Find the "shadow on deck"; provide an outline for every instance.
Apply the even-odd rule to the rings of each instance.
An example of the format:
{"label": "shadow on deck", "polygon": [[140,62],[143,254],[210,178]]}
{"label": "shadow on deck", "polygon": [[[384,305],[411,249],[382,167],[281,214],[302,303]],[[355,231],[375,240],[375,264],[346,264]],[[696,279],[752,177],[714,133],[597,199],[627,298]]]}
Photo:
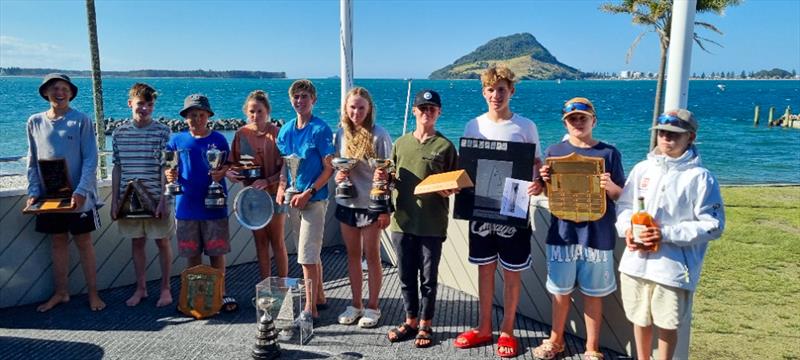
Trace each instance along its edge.
{"label": "shadow on deck", "polygon": [[[228,267],[226,286],[229,294],[239,299],[240,311],[233,313],[223,313],[208,319],[196,321],[176,313],[174,305],[157,309],[154,304],[158,297],[158,281],[148,282],[149,298],[137,307],[129,308],[124,303],[133,290],[133,285],[102,291],[101,295],[108,306],[103,312],[93,313],[88,308],[86,295],[73,296],[71,302],[44,314],[37,313],[34,305],[0,309],[0,359],[38,359],[47,358],[70,359],[248,359],[255,339],[256,327],[255,309],[250,303],[259,275],[255,262]],[[440,284],[438,295],[437,310],[434,320],[434,346],[427,349],[415,349],[412,341],[392,344],[386,338],[387,331],[402,321],[404,314],[398,275],[394,267],[384,264],[384,278],[381,293],[382,318],[378,327],[371,329],[339,325],[335,318],[350,302],[351,294],[347,277],[346,256],[342,246],[323,248],[323,262],[325,269],[325,290],[330,306],[315,323],[315,334],[307,346],[282,344],[282,359],[495,359],[495,345],[466,350],[457,349],[451,344],[458,333],[476,325],[478,309],[477,298]],[[550,334],[548,326],[518,315],[516,320],[517,336],[521,343],[519,359],[532,359],[532,349]],[[567,346],[564,358],[580,359],[585,346],[582,339],[567,334]],[[296,256],[290,256],[290,276],[300,276],[301,270],[295,262]],[[622,359],[626,356],[603,348],[606,359]],[[494,307],[495,335],[503,308]],[[177,299],[180,278],[172,277],[173,297]]]}

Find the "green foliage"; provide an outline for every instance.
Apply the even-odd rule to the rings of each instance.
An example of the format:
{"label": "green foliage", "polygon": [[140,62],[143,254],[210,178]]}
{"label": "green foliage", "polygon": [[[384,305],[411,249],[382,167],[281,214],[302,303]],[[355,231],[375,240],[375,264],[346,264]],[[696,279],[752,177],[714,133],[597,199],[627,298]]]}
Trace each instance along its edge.
{"label": "green foliage", "polygon": [[[286,78],[285,72],[271,72],[257,71],[235,70],[222,71],[206,70],[190,70],[186,71],[174,70],[151,70],[112,71],[103,71],[102,76],[133,77],[164,77],[187,78]],[[7,68],[0,68],[0,75],[7,76],[43,76],[49,73],[56,72],[65,73],[70,76],[86,77],[91,76],[91,71],[54,69],[46,68],[29,68],[9,67]]]}
{"label": "green foliage", "polygon": [[781,69],[777,68],[773,68],[772,70],[762,70],[757,72],[752,75],[756,78],[770,79],[774,78],[783,79],[793,78],[794,74],[786,70]]}
{"label": "green foliage", "polygon": [[800,344],[797,340],[800,333],[800,292],[798,246],[800,242],[800,187],[724,187],[722,191],[726,209],[727,225],[722,238],[712,242],[707,253],[700,283],[695,296],[693,328],[690,351],[692,359],[750,358],[767,359],[800,359]]}

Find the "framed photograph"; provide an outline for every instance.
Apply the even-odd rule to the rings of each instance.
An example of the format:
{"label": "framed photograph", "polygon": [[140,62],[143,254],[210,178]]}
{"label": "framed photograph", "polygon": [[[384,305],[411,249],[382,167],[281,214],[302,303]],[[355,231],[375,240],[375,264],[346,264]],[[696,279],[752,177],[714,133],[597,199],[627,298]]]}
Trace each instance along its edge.
{"label": "framed photograph", "polygon": [[465,138],[461,138],[459,142],[459,167],[465,170],[471,179],[474,179],[474,187],[462,189],[455,197],[454,219],[472,220],[521,227],[526,227],[528,223],[528,217],[522,218],[500,214],[503,201],[503,195],[506,179],[511,178],[526,181],[532,181],[536,144]]}

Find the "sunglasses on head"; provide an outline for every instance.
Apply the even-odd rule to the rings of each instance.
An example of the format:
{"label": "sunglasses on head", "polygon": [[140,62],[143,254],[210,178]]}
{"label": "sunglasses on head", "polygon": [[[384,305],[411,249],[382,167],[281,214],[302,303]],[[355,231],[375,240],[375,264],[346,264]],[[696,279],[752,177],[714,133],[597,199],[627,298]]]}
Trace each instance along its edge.
{"label": "sunglasses on head", "polygon": [[663,114],[658,117],[657,121],[659,125],[670,125],[682,128],[683,129],[693,129],[694,127],[688,122],[677,117],[677,116],[670,114]]}
{"label": "sunglasses on head", "polygon": [[589,105],[584,103],[578,102],[573,102],[565,105],[562,111],[565,114],[576,110],[583,111],[593,112],[592,106]]}

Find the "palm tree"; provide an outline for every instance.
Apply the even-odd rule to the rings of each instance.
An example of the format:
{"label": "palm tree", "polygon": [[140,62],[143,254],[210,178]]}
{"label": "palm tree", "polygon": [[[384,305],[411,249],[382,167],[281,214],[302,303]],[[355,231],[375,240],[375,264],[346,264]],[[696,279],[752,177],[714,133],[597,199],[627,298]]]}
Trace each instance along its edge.
{"label": "palm tree", "polygon": [[[623,0],[616,3],[603,3],[600,8],[602,11],[614,14],[631,14],[633,24],[642,25],[647,28],[635,38],[626,55],[626,63],[630,61],[635,49],[643,37],[650,32],[654,32],[658,35],[660,44],[660,59],[653,113],[653,126],[656,125],[657,118],[663,111],[662,97],[663,97],[667,50],[669,46],[672,17],[672,0]],[[726,7],[740,4],[743,0],[698,0],[696,8],[697,13],[710,12],[722,15]],[[709,52],[705,46],[710,43],[722,47],[718,42],[702,37],[695,32],[694,41],[702,50]],[[712,24],[706,22],[695,21],[693,24],[722,35],[722,32]],[[651,134],[650,149],[656,146],[654,130]]]}
{"label": "palm tree", "polygon": [[86,0],[87,17],[91,57],[94,102],[97,142],[100,155],[100,166],[101,178],[106,178],[105,154],[105,126],[104,121],[103,98],[102,84],[99,53],[97,36],[95,7],[94,0]]}

